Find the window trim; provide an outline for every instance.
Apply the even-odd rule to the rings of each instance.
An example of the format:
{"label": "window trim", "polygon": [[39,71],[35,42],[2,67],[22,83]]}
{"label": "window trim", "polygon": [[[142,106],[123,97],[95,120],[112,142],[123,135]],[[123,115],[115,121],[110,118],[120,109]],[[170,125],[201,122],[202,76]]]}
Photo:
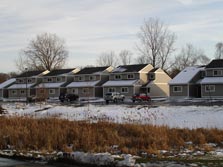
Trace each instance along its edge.
{"label": "window trim", "polygon": [[18,91],[17,93],[17,90],[12,90],[11,94],[12,92],[12,95],[17,95]]}
{"label": "window trim", "polygon": [[27,94],[26,93],[25,90],[20,90],[20,94],[23,95]]}
{"label": "window trim", "polygon": [[[213,76],[222,76],[222,70],[213,70]],[[217,74],[214,73],[217,72]]]}
{"label": "window trim", "polygon": [[[215,92],[215,85],[205,85],[205,92],[209,93],[210,92]],[[210,89],[211,86],[213,89]],[[207,88],[208,88],[208,89],[207,90]]]}
{"label": "window trim", "polygon": [[[129,93],[129,88],[127,87],[121,87],[121,93]],[[126,89],[128,91],[123,91],[123,89]]]}
{"label": "window trim", "polygon": [[[183,92],[183,87],[181,86],[173,86],[173,91],[174,93],[178,93]],[[179,90],[175,90],[176,87],[176,89],[179,88]]]}
{"label": "window trim", "polygon": [[[49,94],[54,95],[56,94],[56,90],[54,89],[49,89]],[[51,93],[51,91],[52,91],[52,92]]]}
{"label": "window trim", "polygon": [[[116,92],[116,88],[114,87],[109,87],[108,89],[108,93],[111,93]],[[113,89],[113,91],[109,91],[112,89]]]}
{"label": "window trim", "polygon": [[[115,80],[121,80],[122,78],[123,77],[119,74],[116,74],[114,77]],[[119,76],[118,78],[116,77]]]}
{"label": "window trim", "polygon": [[[135,77],[135,75],[133,74],[127,74],[127,79],[134,79]],[[133,77],[128,77],[131,76]]]}

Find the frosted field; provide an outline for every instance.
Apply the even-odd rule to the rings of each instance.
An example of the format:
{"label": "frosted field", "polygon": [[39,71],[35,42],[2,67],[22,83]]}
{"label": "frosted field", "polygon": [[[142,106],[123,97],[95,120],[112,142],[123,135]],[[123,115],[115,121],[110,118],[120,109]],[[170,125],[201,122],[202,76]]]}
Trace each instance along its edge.
{"label": "frosted field", "polygon": [[6,109],[8,116],[25,116],[37,118],[54,117],[71,120],[88,120],[92,122],[96,122],[100,120],[113,122],[118,123],[128,123],[143,124],[162,125],[166,125],[170,127],[189,128],[198,128],[202,127],[207,128],[223,128],[223,106],[157,106],[148,106],[138,105],[134,106],[130,105],[87,105],[79,107],[71,106],[62,106],[59,104],[49,104],[51,105],[43,104],[32,104],[26,105],[23,103],[5,103],[1,106]]}

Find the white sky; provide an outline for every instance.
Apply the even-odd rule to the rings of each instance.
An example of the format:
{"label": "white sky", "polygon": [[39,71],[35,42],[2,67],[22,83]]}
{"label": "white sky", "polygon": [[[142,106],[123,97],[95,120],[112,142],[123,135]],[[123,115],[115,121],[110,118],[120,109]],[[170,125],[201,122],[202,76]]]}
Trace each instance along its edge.
{"label": "white sky", "polygon": [[30,40],[34,38],[36,35],[44,32],[55,33],[66,41],[66,45],[69,52],[69,59],[67,67],[73,67],[89,65],[95,65],[97,57],[103,52],[114,50],[117,54],[121,49],[127,49],[133,52],[135,57],[137,57],[137,51],[135,46],[138,41],[137,34],[145,19],[152,17],[156,17],[160,19],[177,35],[176,47],[179,51],[186,43],[190,43],[199,48],[203,49],[210,58],[213,58],[216,43],[223,40],[223,0],[0,0],[0,72],[5,72],[16,71],[15,60],[18,56],[21,49],[25,48]]}

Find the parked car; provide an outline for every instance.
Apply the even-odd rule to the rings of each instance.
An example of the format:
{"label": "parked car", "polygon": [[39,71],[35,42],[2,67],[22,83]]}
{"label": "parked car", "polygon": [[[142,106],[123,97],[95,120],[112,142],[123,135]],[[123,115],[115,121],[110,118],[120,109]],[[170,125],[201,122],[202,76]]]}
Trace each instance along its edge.
{"label": "parked car", "polygon": [[68,101],[66,102],[70,101],[68,102],[75,101],[80,97],[78,95],[74,94],[69,94],[61,93],[59,97],[59,99],[61,102]]}
{"label": "parked car", "polygon": [[105,96],[105,98],[104,98],[107,104],[111,101],[115,102],[115,103],[119,101],[124,101],[125,97],[125,95],[123,95],[118,92],[109,92],[111,93],[106,93]]}
{"label": "parked car", "polygon": [[132,100],[133,102],[138,101],[151,101],[151,97],[144,93],[140,93],[142,94],[136,94],[132,96]]}

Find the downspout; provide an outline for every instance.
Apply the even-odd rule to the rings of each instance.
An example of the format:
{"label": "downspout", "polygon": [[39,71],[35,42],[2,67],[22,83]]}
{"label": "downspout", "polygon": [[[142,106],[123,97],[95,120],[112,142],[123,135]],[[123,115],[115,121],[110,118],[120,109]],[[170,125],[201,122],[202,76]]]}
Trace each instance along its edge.
{"label": "downspout", "polygon": [[188,97],[189,99],[190,88],[190,84],[188,82]]}

